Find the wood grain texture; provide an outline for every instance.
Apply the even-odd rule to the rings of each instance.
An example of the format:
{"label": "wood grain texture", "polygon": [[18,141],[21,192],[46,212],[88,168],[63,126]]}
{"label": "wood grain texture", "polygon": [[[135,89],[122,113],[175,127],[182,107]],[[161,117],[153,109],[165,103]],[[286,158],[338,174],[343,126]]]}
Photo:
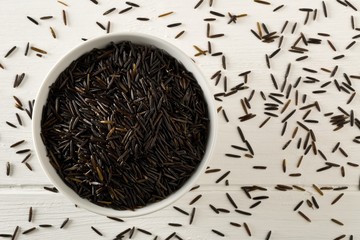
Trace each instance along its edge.
{"label": "wood grain texture", "polygon": [[[350,95],[336,90],[334,85],[329,86],[326,94],[311,94],[322,84],[330,80],[344,81],[343,73],[350,75],[359,75],[359,47],[357,42],[350,50],[344,50],[358,32],[351,29],[350,16],[354,15],[355,23],[359,26],[359,16],[349,7],[345,7],[334,1],[326,0],[328,18],[324,18],[321,1],[306,0],[300,1],[272,0],[270,6],[247,1],[233,1],[215,0],[211,9],[205,0],[199,8],[193,9],[197,1],[133,0],[141,6],[121,15],[117,12],[127,7],[125,1],[103,0],[97,6],[88,0],[65,0],[67,7],[55,1],[38,0],[28,1],[2,0],[0,11],[0,62],[6,69],[0,69],[0,234],[6,233],[11,234],[19,224],[21,232],[34,226],[40,229],[26,235],[19,234],[18,239],[112,239],[121,231],[134,226],[142,228],[164,239],[175,231],[184,239],[223,239],[210,230],[215,229],[225,234],[225,239],[248,239],[244,226],[239,228],[231,226],[230,222],[249,225],[254,239],[264,239],[268,231],[272,231],[272,239],[333,239],[345,233],[348,240],[351,233],[357,240],[360,236],[360,214],[359,169],[345,164],[351,162],[359,164],[359,146],[351,141],[359,134],[359,129],[347,127],[335,132],[323,113],[329,112],[340,113],[337,106],[343,106],[346,111],[353,109],[358,114],[359,99],[357,94],[351,104],[345,104]],[[169,207],[156,213],[119,223],[78,208],[61,195],[47,192],[42,188],[51,184],[41,169],[34,150],[28,162],[33,168],[32,173],[21,162],[25,154],[15,154],[17,150],[28,148],[33,149],[31,137],[31,122],[26,113],[15,108],[14,94],[25,104],[35,98],[41,83],[52,66],[67,52],[82,42],[81,38],[93,38],[107,33],[96,26],[96,21],[106,25],[111,20],[111,32],[140,32],[155,35],[177,46],[194,59],[209,81],[209,86],[215,94],[223,91],[222,79],[217,86],[210,77],[223,67],[221,57],[202,56],[195,57],[194,45],[206,50],[208,40],[212,45],[212,52],[223,52],[226,57],[226,70],[222,70],[223,76],[227,76],[228,89],[244,81],[238,74],[251,70],[248,80],[249,88],[214,104],[223,107],[230,121],[226,123],[220,111],[218,137],[214,156],[209,164],[209,168],[221,168],[220,172],[202,175],[198,182],[200,188],[187,194],[174,204],[191,213],[192,206],[187,204],[199,194],[204,195],[193,205],[197,208],[194,223],[190,226],[188,217]],[[269,75],[274,74],[280,87],[289,61],[293,64],[287,83],[294,84],[298,76],[316,76],[320,81],[315,90],[313,84],[299,83],[299,103],[303,95],[307,94],[307,104],[294,105],[294,89],[290,95],[291,101],[288,109],[278,118],[271,118],[263,128],[259,129],[259,125],[265,120],[264,103],[260,95],[261,90],[267,95],[275,91]],[[308,119],[318,119],[320,124],[306,123],[316,134],[317,148],[324,152],[329,161],[345,167],[346,177],[341,177],[340,166],[318,174],[316,170],[325,166],[325,160],[311,151],[303,158],[301,166],[297,168],[298,160],[304,151],[296,148],[296,139],[284,150],[280,150],[290,138],[298,120],[306,113],[298,108],[318,100],[322,111],[312,110]],[[256,30],[256,22],[265,23],[270,32],[275,31],[280,32],[285,20],[289,21],[281,51],[271,59],[271,70],[267,69],[265,58],[277,49],[277,43],[269,44],[262,43],[251,34],[250,29]],[[301,62],[294,60],[303,55],[287,52],[299,36],[301,31],[308,38],[318,38],[323,40],[321,45],[309,45],[309,58]],[[210,39],[206,37],[206,22],[202,19],[212,17],[210,10],[222,13],[240,14],[247,13],[247,17],[239,18],[236,24],[227,24],[229,18],[216,17],[216,21],[211,22],[211,33],[226,35],[222,38]],[[267,188],[268,192],[256,192],[253,196],[266,195],[270,197],[254,209],[248,208],[257,201],[248,199],[240,188],[254,185],[259,185]],[[237,125],[241,127],[247,140],[251,143],[255,153],[254,158],[246,158],[243,152],[233,149],[231,145],[244,146],[236,130]],[[249,122],[240,122],[238,118],[244,114],[239,100],[249,96],[253,89],[255,93],[251,103],[251,112],[257,116]],[[305,192],[296,191],[282,192],[275,190],[276,184],[297,185],[306,188]],[[324,196],[320,196],[313,188],[313,184],[322,187],[334,187],[349,186],[346,191],[324,191]],[[24,53],[27,42],[34,46],[45,50],[49,53],[40,58],[31,50],[25,58]],[[316,22],[310,18],[306,26],[302,25],[307,14],[298,8],[312,8],[318,10]],[[280,136],[283,125],[280,121],[294,109],[298,109],[288,124],[284,136]],[[225,193],[230,194],[240,210],[250,211],[253,216],[246,216],[235,212]],[[306,202],[299,209],[311,219],[310,224],[292,209],[302,200]],[[27,76],[18,88],[13,88],[14,75],[23,73]],[[5,121],[17,124],[15,113],[19,113],[24,124],[16,129],[8,127]],[[337,142],[341,142],[341,146],[350,156],[345,158],[339,151],[330,153]],[[333,69],[337,64],[339,68],[333,79],[319,68]],[[208,205],[230,210],[230,213],[215,214]],[[309,208],[306,203],[314,195],[320,208]],[[135,232],[133,239],[154,239],[140,232]],[[27,214],[31,205],[34,210],[33,222],[29,223]],[[232,171],[224,180],[216,185],[215,180],[228,171]],[[71,218],[65,229],[58,229],[65,218]],[[23,139],[25,143],[13,149],[8,146]],[[6,162],[11,162],[11,175],[6,177]],[[357,92],[360,86],[358,80],[352,79],[352,86]],[[320,73],[313,74],[303,71],[303,67],[315,69]],[[62,9],[67,12],[67,27],[62,21]],[[345,193],[337,204],[330,204],[340,193]],[[306,138],[306,131],[300,128],[296,136]],[[240,159],[225,157],[226,153],[242,155]],[[92,225],[105,235],[101,238],[92,230]],[[136,21],[137,16],[151,18],[148,22]],[[116,6],[116,11],[104,16],[104,11]],[[3,57],[14,46],[18,47],[8,58]],[[30,22],[25,16],[31,16],[38,21],[39,25]],[[333,51],[327,43],[330,38],[338,52]],[[168,222],[181,223],[182,227],[169,227]],[[165,26],[181,21],[181,26],[170,28]],[[340,226],[331,221],[332,217],[342,222],[345,226]],[[161,19],[157,16],[170,11],[174,13]],[[291,28],[295,23],[299,23],[295,33],[291,35]],[[56,31],[57,39],[52,38],[49,26]],[[252,166],[266,166],[267,170],[254,170]],[[39,224],[53,224],[52,228],[39,228]],[[345,53],[345,58],[335,61],[333,57]],[[271,10],[282,4],[286,5],[276,13]],[[186,31],[178,40],[174,37],[182,30]],[[332,37],[320,37],[318,32],[328,33]],[[53,15],[52,19],[40,20],[41,16]],[[288,177],[292,173],[302,173],[301,177]],[[285,174],[282,168],[283,158],[287,163]],[[360,8],[358,1],[350,1],[355,5]],[[230,186],[225,186],[225,180],[229,181]]]}

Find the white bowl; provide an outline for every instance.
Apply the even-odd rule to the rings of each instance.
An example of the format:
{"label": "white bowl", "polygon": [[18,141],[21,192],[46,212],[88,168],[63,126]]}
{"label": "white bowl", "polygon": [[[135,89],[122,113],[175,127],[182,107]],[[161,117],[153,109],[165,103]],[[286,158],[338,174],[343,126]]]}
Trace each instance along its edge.
{"label": "white bowl", "polygon": [[[73,202],[79,206],[95,213],[107,216],[120,217],[133,217],[151,213],[167,206],[174,202],[190,190],[198,178],[204,171],[211,157],[214,148],[217,128],[217,124],[213,96],[209,90],[208,84],[205,78],[197,66],[189,57],[176,47],[165,41],[152,36],[136,33],[116,33],[99,37],[85,42],[76,47],[60,59],[58,63],[49,71],[37,94],[33,114],[32,131],[35,148],[38,158],[44,171],[55,187],[63,194]],[[49,87],[57,78],[61,72],[67,68],[70,63],[94,48],[102,48],[106,46],[111,42],[119,42],[122,41],[130,41],[135,43],[151,45],[164,50],[183,64],[187,70],[193,73],[203,91],[207,103],[210,122],[210,128],[206,151],[202,160],[198,167],[192,175],[182,187],[161,201],[147,205],[134,211],[128,210],[115,210],[111,208],[103,207],[95,204],[86,199],[82,198],[68,186],[63,181],[50,163],[47,154],[45,146],[40,136],[41,126],[42,111],[47,99],[49,91]]]}

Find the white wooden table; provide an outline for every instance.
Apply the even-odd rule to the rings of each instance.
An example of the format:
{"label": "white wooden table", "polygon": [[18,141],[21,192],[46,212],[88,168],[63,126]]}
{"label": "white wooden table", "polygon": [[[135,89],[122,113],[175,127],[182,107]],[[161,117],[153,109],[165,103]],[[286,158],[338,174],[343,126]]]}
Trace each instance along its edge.
{"label": "white wooden table", "polygon": [[[99,0],[98,6],[88,0],[65,0],[66,6],[54,0],[2,0],[0,8],[0,62],[5,68],[0,70],[0,234],[12,234],[16,226],[20,226],[16,239],[112,239],[123,230],[133,226],[152,232],[151,237],[136,230],[132,239],[165,239],[174,232],[183,239],[215,239],[222,238],[210,230],[215,229],[225,234],[224,239],[250,239],[244,227],[244,221],[249,226],[253,239],[265,239],[270,230],[272,239],[334,239],[344,234],[344,239],[360,239],[360,213],[359,168],[347,164],[348,161],[359,165],[360,146],[352,141],[359,134],[359,127],[347,125],[335,132],[324,113],[342,114],[336,107],[340,106],[357,117],[360,98],[356,94],[351,104],[346,104],[351,94],[338,91],[333,82],[324,89],[328,92],[321,94],[312,94],[313,90],[321,90],[320,85],[328,81],[346,82],[342,74],[360,75],[359,45],[355,44],[349,51],[344,49],[360,31],[352,30],[350,16],[354,15],[355,27],[360,27],[359,13],[332,0],[326,0],[328,18],[325,18],[321,1],[305,0],[300,1],[270,0],[271,5],[260,4],[249,0],[243,1],[214,0],[212,8],[207,0],[194,10],[197,1],[191,0],[174,1],[164,0],[134,0],[140,7],[123,14],[117,12],[129,6],[120,0]],[[196,206],[196,214],[193,224],[189,226],[189,217],[178,212],[171,206],[152,214],[119,222],[114,221],[78,208],[61,194],[43,190],[44,186],[52,186],[40,167],[34,150],[28,162],[33,168],[31,172],[21,161],[26,156],[15,151],[27,148],[33,149],[31,134],[31,122],[26,113],[15,108],[14,94],[25,104],[34,98],[47,72],[66,52],[82,42],[81,38],[92,38],[107,33],[96,25],[96,21],[106,24],[111,21],[111,32],[127,31],[148,33],[169,41],[192,57],[197,53],[193,44],[207,51],[207,41],[212,43],[212,52],[222,52],[226,57],[227,69],[223,70],[221,64],[221,56],[214,57],[209,54],[193,58],[209,80],[214,93],[224,92],[223,78],[216,87],[210,77],[218,70],[222,70],[222,75],[227,77],[228,90],[245,80],[237,75],[251,69],[247,84],[249,88],[216,102],[216,107],[223,106],[229,119],[228,124],[220,111],[218,139],[214,156],[210,163],[210,168],[220,168],[220,172],[203,175],[198,182],[200,188],[190,192],[174,204],[189,212]],[[284,113],[276,112],[280,117],[273,117],[262,128],[258,127],[268,116],[264,114],[264,102],[272,102],[269,98],[265,101],[261,98],[260,91],[267,95],[276,92],[269,74],[274,74],[280,87],[284,79],[286,68],[291,61],[292,67],[287,82],[293,86],[300,75],[304,81],[308,75],[319,79],[320,83],[313,84],[301,82],[297,87],[300,102],[295,106],[295,88],[290,94],[291,103]],[[315,171],[325,166],[325,160],[311,150],[303,159],[301,166],[297,169],[298,159],[305,151],[295,147],[299,137],[305,139],[307,131],[300,127],[296,136],[286,149],[282,150],[297,125],[296,120],[305,123],[316,134],[316,145],[327,157],[328,161],[339,165],[323,172]],[[265,57],[277,49],[279,38],[273,43],[263,43],[251,33],[250,28],[258,32],[256,22],[265,23],[270,32],[275,31],[284,38],[281,51],[271,59],[271,70],[266,67]],[[322,44],[306,46],[301,42],[296,46],[309,49],[307,54],[292,53],[288,51],[302,31],[305,37],[322,39]],[[246,153],[233,149],[231,145],[243,145],[236,129],[239,125],[256,153],[253,158],[245,157]],[[248,208],[257,201],[247,197],[241,187],[255,185],[263,187],[268,191],[251,192],[251,197],[268,196],[255,209]],[[248,98],[252,90],[256,90],[249,111],[257,116],[242,123],[238,118],[245,114],[240,99]],[[316,101],[320,104],[321,112],[313,108],[307,119],[317,119],[319,123],[306,123],[302,119],[306,111],[299,108]],[[24,53],[27,42],[48,52],[40,58],[32,51],[25,57]],[[216,18],[211,24],[211,34],[224,33],[224,38],[207,38],[205,18]],[[303,25],[306,14],[298,8],[317,8],[317,18],[314,22],[312,12],[307,24]],[[307,190],[280,191],[275,189],[276,184],[297,185]],[[230,194],[240,210],[251,212],[251,217],[237,213],[226,197],[226,193]],[[294,109],[298,109],[289,120],[285,134],[281,137],[282,119]],[[336,188],[346,186],[344,191],[325,190],[322,197],[312,185]],[[13,88],[14,75],[23,73],[27,75],[19,87]],[[237,15],[247,13],[246,17],[238,18],[236,23],[226,24],[229,20],[228,12]],[[306,202],[298,209],[311,219],[309,223],[293,209],[301,200]],[[336,65],[340,66],[334,78],[319,68],[333,69]],[[215,214],[209,205],[230,210],[230,213]],[[341,142],[340,146],[348,155],[347,159],[339,150],[331,152],[337,142]],[[306,200],[312,201],[312,196],[316,198],[319,208],[307,206]],[[359,80],[351,78],[352,88],[357,91],[360,86]],[[215,185],[215,180],[228,171],[232,171],[224,180]],[[16,148],[8,147],[23,138],[27,142]],[[188,203],[199,194],[203,195],[192,207]],[[19,126],[14,113],[19,113],[23,121],[23,126]],[[62,10],[66,11],[68,22],[66,27],[63,22]],[[29,207],[33,207],[33,220],[28,222]],[[116,11],[104,16],[104,11],[116,6]],[[283,34],[279,33],[286,19],[289,23]],[[167,24],[182,22],[180,27],[168,28]],[[226,157],[225,153],[240,154],[241,158]],[[6,162],[11,164],[10,176],[6,176]],[[209,11],[224,13],[226,17],[213,16]],[[64,229],[59,228],[66,217],[70,220]],[[10,56],[3,58],[13,46],[18,46]],[[167,226],[169,222],[182,223],[182,227]],[[33,227],[38,228],[25,236],[21,233]],[[307,60],[295,62],[301,55],[309,55]],[[301,68],[310,68],[316,70],[318,74],[306,72]],[[329,38],[338,51],[333,51],[327,43]],[[102,238],[92,230],[91,225],[103,233]],[[161,19],[157,16],[170,11],[174,13]],[[16,129],[6,125],[5,120],[18,125]],[[38,21],[37,26],[25,17],[31,16]],[[41,16],[53,15],[54,19],[40,20]],[[150,21],[137,21],[136,17],[149,17]],[[50,26],[56,31],[57,39],[52,38]],[[337,60],[331,58],[344,53],[345,58]],[[342,192],[343,196],[336,204],[331,204]],[[40,228],[39,224],[52,224],[51,228]],[[253,166],[267,166],[266,170],[253,169]],[[285,174],[282,168],[283,158],[287,161]],[[351,0],[353,5],[360,8],[359,0]],[[301,177],[289,177],[290,173],[301,173]],[[286,5],[275,13],[273,9],[282,4]],[[319,36],[318,32],[329,33],[331,37]],[[291,31],[295,22],[299,23],[293,35]],[[341,165],[345,169],[346,177],[341,177]],[[177,39],[173,38],[183,29],[184,34]],[[331,219],[340,220],[343,226],[333,223]],[[240,223],[241,227],[231,226],[230,222]],[[306,103],[302,103],[303,94],[307,94]],[[285,97],[278,97],[285,103]],[[230,186],[224,185],[227,179]]]}

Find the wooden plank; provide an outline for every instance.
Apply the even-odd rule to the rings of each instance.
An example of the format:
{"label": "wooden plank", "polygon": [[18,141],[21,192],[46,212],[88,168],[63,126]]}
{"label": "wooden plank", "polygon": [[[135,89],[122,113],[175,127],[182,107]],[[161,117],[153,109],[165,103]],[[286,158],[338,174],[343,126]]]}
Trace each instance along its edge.
{"label": "wooden plank", "polygon": [[[189,217],[178,212],[170,206],[158,212],[148,215],[131,219],[124,219],[125,222],[117,222],[75,207],[72,203],[68,202],[62,195],[33,190],[29,190],[21,192],[13,191],[1,192],[0,227],[0,233],[11,233],[18,224],[21,228],[21,232],[39,224],[50,224],[54,226],[48,229],[42,228],[28,234],[27,239],[48,239],[55,236],[57,238],[96,239],[97,235],[89,228],[93,226],[104,234],[104,239],[113,239],[115,235],[128,228],[135,226],[149,231],[155,235],[159,235],[163,239],[174,231],[185,239],[217,239],[210,229],[215,229],[225,234],[227,239],[248,238],[243,226],[239,228],[230,225],[231,221],[242,225],[245,221],[250,228],[254,239],[264,239],[268,231],[272,231],[274,239],[332,239],[342,234],[352,234],[359,237],[360,211],[358,204],[360,198],[357,192],[349,191],[334,205],[330,204],[339,193],[334,191],[326,192],[323,197],[307,192],[279,192],[271,191],[259,193],[255,195],[267,195],[270,199],[262,200],[261,204],[252,210],[248,207],[256,201],[248,199],[240,190],[229,190],[223,189],[215,191],[208,189],[204,190],[200,190],[188,193],[180,200],[174,204],[190,213],[193,206],[197,208],[193,224],[189,226]],[[313,195],[316,199],[320,208],[310,208],[304,203],[299,209],[311,219],[311,223],[306,221],[293,209],[300,200],[311,199]],[[247,216],[237,213],[225,196],[225,191],[230,194],[238,206],[238,209],[251,212],[253,216]],[[228,209],[230,213],[215,214],[207,204],[211,204],[216,207]],[[153,239],[140,232],[136,232],[133,239]],[[202,198],[191,207],[188,203],[199,194],[203,194]],[[33,208],[33,220],[29,224],[28,219],[29,206]],[[71,218],[64,229],[58,229],[66,218]],[[329,219],[334,218],[344,223],[344,227],[337,225]],[[169,227],[168,222],[184,224],[182,227]],[[23,239],[24,235],[18,238]]]}

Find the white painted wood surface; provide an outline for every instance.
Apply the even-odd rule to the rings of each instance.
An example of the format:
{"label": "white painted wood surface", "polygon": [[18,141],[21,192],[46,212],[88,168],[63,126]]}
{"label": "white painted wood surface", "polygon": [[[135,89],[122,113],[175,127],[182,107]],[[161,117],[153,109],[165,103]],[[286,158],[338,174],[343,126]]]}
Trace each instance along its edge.
{"label": "white painted wood surface", "polygon": [[[193,9],[197,1],[135,0],[142,6],[122,15],[116,13],[126,7],[125,1],[115,0],[99,0],[99,6],[87,0],[64,0],[69,6],[65,6],[54,0],[2,0],[0,10],[0,63],[6,68],[0,72],[0,234],[13,232],[16,226],[20,226],[20,232],[35,226],[39,229],[27,235],[18,234],[17,239],[112,239],[120,232],[129,227],[135,226],[153,232],[151,237],[137,231],[132,239],[153,239],[155,234],[162,240],[175,231],[184,239],[219,239],[210,229],[216,229],[226,234],[225,239],[248,239],[245,229],[231,226],[228,222],[248,223],[252,233],[252,239],[264,239],[268,231],[272,231],[272,239],[333,239],[345,233],[348,240],[352,233],[355,239],[360,239],[360,213],[359,168],[350,167],[346,162],[359,163],[359,145],[352,143],[352,139],[359,134],[359,129],[346,127],[334,133],[323,113],[334,111],[338,113],[337,106],[344,106],[344,110],[354,109],[356,116],[360,99],[356,96],[351,104],[346,105],[348,94],[338,92],[334,86],[328,88],[328,93],[319,95],[311,94],[314,85],[301,83],[298,88],[301,97],[303,93],[308,94],[307,104],[319,101],[322,113],[311,112],[311,118],[320,120],[320,124],[309,124],[316,134],[318,147],[327,155],[329,161],[345,166],[346,177],[341,177],[340,168],[335,168],[317,174],[315,170],[324,166],[324,160],[310,153],[305,156],[300,169],[295,166],[303,151],[297,150],[295,141],[283,152],[281,148],[290,137],[296,124],[294,119],[300,120],[305,112],[298,110],[289,122],[285,135],[281,138],[282,118],[294,108],[293,102],[285,113],[278,118],[273,118],[261,129],[257,128],[266,117],[263,113],[263,102],[258,91],[268,94],[274,90],[269,74],[273,73],[281,85],[288,62],[293,63],[289,81],[293,84],[298,76],[312,75],[301,70],[304,66],[321,72],[315,76],[323,83],[333,79],[326,73],[320,71],[320,67],[332,69],[339,64],[339,71],[335,77],[339,82],[344,81],[342,74],[359,75],[359,46],[355,45],[349,52],[344,49],[359,32],[351,29],[350,16],[354,15],[356,23],[360,28],[360,15],[349,7],[345,8],[333,0],[326,0],[329,18],[324,18],[321,1],[306,0],[298,1],[273,0],[270,6],[255,3],[251,1],[236,1],[214,0],[214,6],[209,9],[207,0],[197,9]],[[32,148],[31,123],[26,114],[14,108],[13,94],[17,96],[25,103],[35,98],[36,92],[49,69],[69,50],[82,42],[81,38],[92,38],[106,33],[95,24],[96,20],[104,24],[111,20],[111,32],[127,31],[148,33],[164,39],[176,45],[191,57],[196,53],[193,44],[207,50],[207,40],[212,42],[213,52],[222,51],[227,58],[227,69],[222,72],[227,76],[229,88],[243,81],[237,74],[251,69],[248,85],[251,88],[215,104],[224,107],[231,122],[225,123],[223,116],[219,114],[219,136],[214,156],[210,164],[210,168],[222,168],[221,172],[203,175],[198,182],[200,188],[188,194],[174,204],[190,212],[192,208],[189,203],[198,193],[204,196],[193,205],[197,208],[194,224],[189,225],[189,217],[175,211],[171,206],[156,213],[119,223],[77,208],[63,196],[45,191],[42,186],[52,186],[40,167],[34,152],[28,162],[34,168],[31,173],[21,161],[25,155],[14,154],[18,149]],[[265,22],[270,31],[279,31],[286,20],[290,22],[284,34],[283,50],[271,60],[272,71],[267,70],[264,55],[277,50],[277,43],[269,44],[261,43],[250,33],[250,29],[256,30],[256,22]],[[287,51],[302,31],[306,37],[323,38],[323,44],[310,46],[309,60],[294,63],[299,55]],[[211,22],[211,32],[224,33],[225,37],[217,39],[207,39],[205,17],[212,17],[210,10],[235,14],[248,13],[247,17],[239,19],[236,24],[227,24],[228,17]],[[253,159],[244,157],[237,159],[225,157],[225,153],[239,153],[231,149],[230,144],[242,144],[236,130],[240,125],[256,153]],[[239,187],[255,184],[266,187],[268,192],[258,192],[252,196],[266,195],[270,197],[254,209],[248,209],[255,201],[247,198]],[[221,57],[208,56],[193,57],[208,78],[221,67]],[[240,123],[238,117],[244,114],[239,99],[249,96],[252,89],[257,90],[251,102],[251,112],[258,115],[249,122]],[[309,223],[292,210],[297,203],[313,196],[318,200],[321,209],[311,209],[304,203],[301,209],[313,222]],[[318,19],[303,26],[305,13],[298,11],[302,7],[318,8]],[[274,189],[276,184],[296,184],[305,188],[306,192],[295,191],[281,192]],[[322,197],[312,188],[312,184],[335,187],[348,186],[346,191],[325,191]],[[40,59],[33,50],[26,58],[24,54],[26,42],[49,52]],[[252,217],[237,214],[226,198],[225,193],[231,194],[240,209],[252,212]],[[16,123],[16,111],[23,118],[24,126],[13,129],[6,125],[5,121]],[[318,32],[331,33],[331,40],[337,48],[337,52],[332,51],[326,42],[326,38],[318,36]],[[19,88],[12,88],[15,75],[26,72],[26,77]],[[338,151],[332,155],[331,150],[338,141],[350,157],[345,158]],[[216,179],[230,169],[231,173],[227,178],[231,186],[225,186],[223,181],[215,185]],[[231,213],[216,214],[209,208],[209,204],[231,210]],[[223,91],[222,81],[216,87],[213,80],[209,80],[214,93]],[[8,148],[13,142],[26,139],[26,143],[15,149]],[[67,12],[69,26],[64,26],[61,13],[63,9]],[[27,220],[30,206],[34,208],[34,219],[30,224]],[[14,44],[17,48],[8,59],[3,57]],[[5,174],[6,162],[10,162],[12,167],[11,176]],[[105,234],[101,238],[91,230],[92,225]],[[287,173],[282,173],[281,162],[287,158]],[[253,165],[266,165],[268,170],[253,170]],[[182,27],[166,28],[167,24],[182,22]],[[52,39],[49,26],[55,28],[58,39]],[[71,219],[65,229],[58,228],[67,217]],[[117,7],[116,11],[106,16],[101,14],[112,7]],[[185,225],[178,228],[167,226],[168,221]],[[150,22],[138,22],[135,17],[150,17]],[[30,16],[40,21],[38,27],[25,17]],[[330,204],[341,192],[345,195],[334,205]],[[335,61],[331,58],[342,53],[347,56],[343,59]],[[162,18],[157,16],[168,11],[175,11],[172,15]],[[53,224],[51,229],[38,228],[38,224]],[[291,34],[291,28],[295,22],[299,22],[295,34]],[[41,21],[39,17],[53,15],[54,19]],[[292,178],[287,174],[300,172],[302,177]],[[271,10],[284,3],[284,8],[275,13]],[[178,40],[173,37],[182,30],[187,30]],[[359,80],[352,80],[354,89],[359,89]],[[344,227],[331,222],[331,218],[340,220]],[[300,128],[298,134],[304,138],[307,133]],[[354,5],[360,7],[360,1],[352,0]]]}

